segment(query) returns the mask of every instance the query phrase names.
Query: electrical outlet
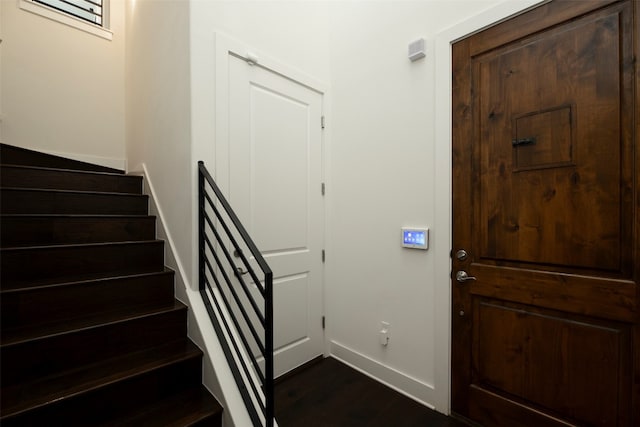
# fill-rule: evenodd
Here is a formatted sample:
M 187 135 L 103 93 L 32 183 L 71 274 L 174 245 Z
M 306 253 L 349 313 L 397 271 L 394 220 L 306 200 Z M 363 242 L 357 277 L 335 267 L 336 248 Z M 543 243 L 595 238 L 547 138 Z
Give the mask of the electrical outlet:
M 386 346 L 388 345 L 390 336 L 389 335 L 390 325 L 388 322 L 382 321 L 381 324 L 381 328 L 379 332 L 379 340 L 381 345 Z

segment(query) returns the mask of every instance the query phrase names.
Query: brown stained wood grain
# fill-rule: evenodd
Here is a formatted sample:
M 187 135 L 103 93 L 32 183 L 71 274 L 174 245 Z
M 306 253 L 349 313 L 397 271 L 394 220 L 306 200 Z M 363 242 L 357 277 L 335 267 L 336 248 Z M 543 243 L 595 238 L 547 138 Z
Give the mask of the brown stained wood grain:
M 619 1 L 615 0 L 567 1 L 561 0 L 551 2 L 543 7 L 536 7 L 529 11 L 513 18 L 509 21 L 511 27 L 508 32 L 504 31 L 504 26 L 496 25 L 483 31 L 483 37 L 470 38 L 470 55 L 475 56 L 495 48 L 538 32 L 576 17 Z
M 515 118 L 512 127 L 514 133 L 512 142 L 519 143 L 513 151 L 514 155 L 514 171 L 522 171 L 546 168 L 563 165 L 570 167 L 573 163 L 575 132 L 573 125 L 576 121 L 571 119 L 576 114 L 569 105 L 550 109 L 550 110 L 531 113 Z M 552 197 L 554 193 L 548 193 L 546 197 Z
M 156 218 L 151 216 L 95 216 L 85 215 L 81 216 L 63 215 L 19 215 L 3 215 L 0 224 L 0 246 L 7 247 L 49 245 L 59 245 L 83 243 L 153 240 L 155 236 Z
M 204 386 L 190 388 L 180 393 L 142 407 L 136 407 L 129 416 L 125 416 L 117 420 L 118 427 L 161 426 L 179 426 L 200 427 L 222 425 L 222 407 L 204 387 Z M 114 423 L 107 421 L 96 424 L 96 426 L 110 426 Z
M 542 5 L 453 45 L 454 92 L 453 99 L 453 273 L 463 269 L 478 279 L 461 284 L 452 279 L 452 410 L 486 426 L 582 425 L 630 427 L 640 423 L 640 170 L 638 110 L 640 77 L 636 61 L 640 44 L 639 3 L 635 1 L 580 2 L 556 0 Z M 463 248 L 471 254 L 466 261 L 456 260 L 455 251 Z M 472 112 L 469 117 L 459 113 L 461 105 Z
M 115 174 L 113 170 L 18 148 L 0 145 L 0 177 L 2 185 L 0 223 L 0 421 L 3 426 L 52 425 L 79 426 L 117 425 L 122 426 L 221 426 L 222 407 L 202 385 L 202 352 L 187 338 L 187 308 L 174 298 L 174 273 L 164 267 L 164 243 L 155 239 L 155 218 L 147 215 L 148 196 L 141 196 L 141 178 Z M 25 166 L 8 166 L 2 162 L 16 163 Z
M 528 44 L 515 48 L 509 46 L 479 58 L 480 89 L 478 94 L 482 131 L 479 143 L 482 155 L 480 191 L 481 205 L 481 253 L 483 257 L 503 260 L 620 271 L 623 253 L 629 246 L 621 234 L 621 208 L 627 208 L 621 203 L 620 192 L 621 178 L 619 167 L 621 161 L 619 103 L 619 46 L 617 38 L 621 11 L 616 8 L 568 25 L 530 40 Z M 538 117 L 548 111 L 567 105 L 576 105 L 567 121 L 577 123 L 575 142 L 570 139 L 544 140 L 546 126 L 526 129 L 539 141 L 535 144 L 515 148 L 510 144 L 515 132 L 510 128 L 526 115 Z M 540 145 L 564 146 L 571 157 L 537 165 L 536 169 L 519 170 L 513 159 L 513 152 L 534 151 Z M 602 81 L 611 82 L 603 87 Z M 592 62 L 598 69 L 594 73 Z
M 469 173 L 469 168 L 473 168 L 472 157 L 472 144 L 453 144 L 453 163 L 452 177 L 453 203 L 453 271 L 468 268 L 469 261 L 459 261 L 455 254 L 459 250 L 472 248 L 471 217 L 468 212 L 473 212 L 471 194 L 472 182 L 476 179 L 473 170 Z M 471 359 L 466 344 L 471 338 L 471 324 L 469 320 L 472 313 L 471 296 L 453 282 L 452 291 L 452 364 L 457 370 L 457 375 L 452 376 L 451 408 L 455 412 L 465 413 L 466 402 L 468 401 L 468 385 L 471 380 Z M 453 67 L 453 91 L 457 95 L 454 99 L 452 115 L 455 122 L 467 123 L 472 120 L 471 92 L 465 89 L 470 86 L 471 72 L 470 66 L 469 43 L 467 39 L 453 45 L 452 49 Z M 472 138 L 471 126 L 455 126 L 453 130 L 453 141 L 468 141 Z
M 174 273 L 170 270 L 138 275 L 107 278 L 11 290 L 0 292 L 0 321 L 5 335 L 12 335 L 13 331 L 38 328 L 44 325 L 65 324 L 74 320 L 94 317 L 98 315 L 126 310 L 166 307 L 174 301 Z
M 73 384 L 72 399 L 59 399 L 70 392 L 49 379 L 47 387 L 35 388 L 37 401 L 31 402 L 19 397 L 20 389 L 3 398 L 9 400 L 4 406 L 7 415 L 2 421 L 3 427 L 17 426 L 57 424 L 62 420 L 67 420 L 64 425 L 86 426 L 104 423 L 107 419 L 116 426 L 118 416 L 124 412 L 131 412 L 183 390 L 199 386 L 201 379 L 197 368 L 201 365 L 201 353 L 190 351 L 183 357 L 179 358 L 168 356 L 166 361 L 150 352 L 141 354 L 142 361 L 139 367 L 125 359 L 126 364 L 114 366 L 119 369 L 112 373 L 109 365 L 103 375 L 99 372 L 83 371 L 84 378 L 69 376 L 69 383 Z M 114 400 L 113 396 L 121 397 Z
M 474 347 L 476 382 L 485 388 L 498 390 L 526 402 L 536 402 L 555 413 L 562 413 L 570 419 L 590 425 L 616 425 L 619 418 L 618 396 L 620 383 L 629 377 L 629 366 L 619 363 L 629 339 L 629 325 L 564 315 L 564 313 L 530 308 L 522 305 L 478 300 L 476 304 L 475 333 Z M 512 372 L 521 372 L 515 377 Z
M 640 56 L 640 6 L 637 1 L 633 3 L 634 11 L 633 31 L 634 37 L 632 41 L 634 52 L 634 60 L 626 65 L 627 70 L 634 75 L 630 77 L 630 83 L 634 85 L 635 89 L 633 93 L 624 93 L 623 96 L 628 97 L 636 116 L 625 118 L 624 128 L 630 135 L 628 139 L 635 149 L 635 159 L 629 158 L 624 162 L 634 162 L 636 166 L 632 176 L 636 185 L 623 189 L 623 196 L 627 199 L 635 200 L 637 205 L 640 204 L 640 170 L 640 136 L 640 119 L 638 119 L 640 102 L 640 70 L 638 63 Z M 637 316 L 633 333 L 633 349 L 634 359 L 632 382 L 631 420 L 630 425 L 640 425 L 640 286 L 637 286 Z M 640 282 L 640 264 L 637 260 L 640 255 L 640 207 L 631 214 L 631 219 L 635 225 L 624 232 L 634 236 L 634 246 L 632 250 L 636 253 L 636 263 L 632 267 L 636 283 Z
M 164 242 L 158 240 L 135 242 L 115 242 L 58 246 L 23 247 L 19 248 L 0 248 L 0 277 L 2 289 L 10 289 L 23 286 L 66 282 L 87 277 L 98 278 L 151 272 L 164 270 Z
M 84 171 L 101 172 L 123 174 L 122 170 L 97 165 L 48 154 L 33 150 L 28 149 L 7 144 L 0 144 L 0 163 L 4 164 L 32 166 L 49 168 L 66 169 L 71 169 Z
M 634 322 L 637 318 L 637 301 L 636 297 L 637 285 L 635 281 L 606 279 L 595 277 L 537 271 L 477 264 L 473 266 L 473 271 L 480 277 L 469 291 L 474 295 L 505 299 L 531 305 L 539 305 L 571 313 L 607 318 L 623 322 Z
M 470 407 L 469 411 L 470 415 L 473 419 L 482 419 L 485 426 L 495 426 L 524 427 L 534 426 L 557 427 L 565 427 L 576 426 L 571 422 L 565 421 L 554 416 L 531 407 L 520 403 L 482 388 L 470 386 Z M 497 406 L 493 403 L 497 398 L 505 402 L 501 405 Z
M 276 420 L 280 427 L 348 427 L 364 426 L 371 427 L 464 427 L 465 424 L 430 409 L 391 389 L 377 381 L 333 358 L 329 357 L 311 365 L 276 383 Z
M 117 193 L 91 192 L 83 192 L 64 190 L 34 189 L 20 189 L 0 188 L 1 214 L 89 214 L 112 215 L 148 215 L 148 196 Z
M 142 194 L 142 176 L 137 176 L 100 172 L 91 172 L 72 170 L 65 170 L 23 166 L 4 165 L 0 170 L 0 182 L 3 187 L 11 187 L 68 190 L 113 192 L 120 193 Z
M 21 331 L 10 331 L 3 336 L 1 348 L 2 354 L 3 386 L 15 384 L 75 369 L 77 367 L 97 363 L 101 360 L 133 353 L 184 338 L 187 326 L 187 318 L 186 307 L 178 301 L 166 307 L 153 309 L 137 309 L 97 315 L 92 318 L 71 321 L 66 326 L 59 323 L 36 329 Z M 46 357 L 34 359 L 34 355 L 46 354 Z

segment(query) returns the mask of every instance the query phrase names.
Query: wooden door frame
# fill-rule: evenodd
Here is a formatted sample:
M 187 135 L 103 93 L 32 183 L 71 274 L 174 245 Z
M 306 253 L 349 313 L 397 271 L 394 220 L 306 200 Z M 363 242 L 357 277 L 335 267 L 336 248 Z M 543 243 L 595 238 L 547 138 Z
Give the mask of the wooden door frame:
M 448 176 L 449 180 L 436 186 L 435 203 L 438 207 L 435 211 L 435 230 L 448 230 L 448 236 L 443 236 L 439 243 L 434 241 L 435 270 L 434 275 L 436 307 L 434 315 L 435 327 L 435 345 L 434 408 L 449 415 L 451 408 L 451 370 L 454 368 L 451 363 L 451 346 L 453 339 L 451 327 L 452 306 L 451 281 L 451 262 L 450 253 L 452 246 L 452 143 L 452 44 L 461 39 L 523 13 L 548 1 L 549 0 L 524 0 L 517 2 L 507 2 L 499 4 L 437 34 L 434 42 L 435 54 L 435 150 L 434 154 L 435 166 L 434 176 L 439 177 Z

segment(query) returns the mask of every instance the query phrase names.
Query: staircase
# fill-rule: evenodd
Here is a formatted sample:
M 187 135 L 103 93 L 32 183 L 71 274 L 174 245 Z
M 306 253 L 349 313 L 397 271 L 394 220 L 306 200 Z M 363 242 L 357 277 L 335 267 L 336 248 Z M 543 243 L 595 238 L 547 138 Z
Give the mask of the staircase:
M 202 385 L 202 351 L 187 338 L 187 307 L 174 299 L 174 272 L 164 267 L 164 242 L 155 239 L 155 218 L 148 215 L 148 199 L 142 192 L 142 177 L 124 175 L 119 171 L 0 144 L 0 352 L 1 374 L 0 423 L 3 427 L 24 426 L 221 426 L 221 406 Z

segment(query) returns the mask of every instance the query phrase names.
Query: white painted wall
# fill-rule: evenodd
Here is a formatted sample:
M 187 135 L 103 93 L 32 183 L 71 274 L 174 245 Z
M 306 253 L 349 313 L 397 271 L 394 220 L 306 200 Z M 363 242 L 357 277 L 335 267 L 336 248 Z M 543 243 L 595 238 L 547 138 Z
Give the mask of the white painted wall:
M 196 162 L 204 159 L 214 174 L 215 64 L 214 59 L 215 31 L 230 32 L 242 39 L 250 41 L 260 52 L 263 48 L 271 55 L 278 55 L 300 70 L 321 69 L 317 74 L 328 76 L 329 63 L 327 31 L 318 31 L 317 15 L 311 16 L 302 5 L 255 3 L 230 1 L 180 0 L 163 1 L 147 0 L 128 0 L 127 5 L 127 48 L 126 52 L 127 78 L 127 154 L 130 170 L 143 172 L 152 188 L 153 208 L 162 218 L 162 226 L 159 231 L 169 245 L 166 262 L 178 271 L 176 291 L 179 298 L 190 305 L 191 319 L 204 314 L 193 291 L 197 286 L 197 237 Z M 223 358 L 220 348 L 205 321 L 199 328 L 191 321 L 190 334 L 214 359 L 213 365 L 205 364 L 205 382 L 225 405 L 225 425 L 248 425 L 247 415 L 240 409 L 239 396 L 231 390 L 233 380 L 219 361 Z M 304 43 L 310 43 L 316 52 L 304 52 Z M 317 56 L 317 46 L 322 50 L 321 57 Z
M 144 166 L 155 188 L 159 204 L 164 213 L 168 228 L 173 236 L 177 252 L 182 260 L 189 266 L 192 258 L 192 197 L 194 193 L 191 177 L 192 170 L 191 159 L 189 52 L 189 2 L 185 0 L 159 1 L 150 0 L 131 0 L 127 5 L 127 45 L 126 54 L 127 120 L 126 124 L 127 156 L 130 171 L 141 172 Z
M 328 19 L 328 8 L 326 2 L 280 1 L 198 0 L 191 0 L 191 79 L 193 83 L 191 89 L 192 135 L 194 160 L 203 160 L 214 177 L 224 188 L 226 177 L 218 176 L 215 166 L 215 121 L 216 113 L 215 96 L 215 67 L 214 50 L 216 33 L 222 33 L 250 46 L 255 54 L 269 56 L 291 68 L 322 82 L 328 82 L 330 77 L 330 65 Z M 193 277 L 198 272 L 195 258 L 192 264 Z
M 110 41 L 20 9 L 17 0 L 1 0 L 0 15 L 2 34 L 0 92 L 2 96 L 2 142 L 9 144 L 68 156 L 109 166 L 123 168 L 125 156 L 125 118 L 124 55 L 125 43 L 124 0 L 111 0 L 111 27 L 114 39 Z
M 329 188 L 330 207 L 329 211 L 326 297 L 328 336 L 333 354 L 419 400 L 443 412 L 448 412 L 449 373 L 449 291 L 450 207 L 449 186 L 451 170 L 450 164 L 435 163 L 450 160 L 449 140 L 435 140 L 436 117 L 447 107 L 448 88 L 438 92 L 443 99 L 436 98 L 434 39 L 438 33 L 498 3 L 494 1 L 442 1 L 386 2 L 336 2 L 331 13 L 331 70 L 332 106 Z M 429 251 L 402 249 L 400 245 L 401 226 L 425 226 L 431 228 L 431 242 Z M 407 43 L 419 37 L 427 38 L 427 58 L 412 64 L 407 58 Z M 379 344 L 380 321 L 390 322 L 390 339 L 387 348 Z M 447 63 L 439 73 L 451 73 Z
M 434 38 L 502 2 L 498 1 L 329 2 L 275 1 L 217 1 L 193 0 L 191 11 L 191 93 L 193 156 L 213 163 L 216 130 L 211 119 L 215 114 L 214 59 L 211 54 L 216 30 L 248 44 L 257 55 L 265 54 L 330 85 L 325 109 L 328 119 L 325 173 L 328 182 L 326 235 L 328 254 L 326 266 L 325 303 L 328 325 L 326 333 L 328 352 L 432 407 L 447 413 L 449 409 L 449 339 L 450 159 L 450 139 L 436 140 L 436 129 L 449 128 L 449 89 L 437 85 L 448 85 L 449 63 L 435 67 Z M 421 225 L 431 227 L 431 249 L 425 253 L 400 248 L 400 226 Z M 427 59 L 411 64 L 407 58 L 407 44 L 419 36 L 427 38 Z M 391 322 L 391 340 L 386 348 L 379 345 L 378 334 L 381 320 Z M 484 20 L 481 25 L 462 25 L 463 31 L 474 31 L 491 22 Z M 517 1 L 511 1 L 511 10 L 518 10 Z M 508 15 L 492 14 L 497 21 Z
M 127 0 L 125 32 L 123 0 L 112 0 L 113 43 L 18 10 L 14 0 L 0 1 L 2 37 L 1 80 L 3 142 L 51 151 L 118 159 L 127 157 L 131 171 L 144 171 L 153 186 L 154 210 L 162 213 L 162 234 L 172 243 L 167 262 L 180 270 L 177 292 L 186 301 L 196 285 L 196 250 L 195 167 L 199 159 L 215 164 L 215 64 L 214 60 L 215 32 L 219 30 L 252 46 L 258 55 L 265 54 L 328 85 L 326 172 L 327 183 L 327 255 L 325 293 L 328 350 L 342 359 L 439 410 L 448 412 L 449 284 L 448 278 L 450 146 L 449 137 L 448 42 L 517 10 L 516 1 L 494 13 L 482 12 L 499 1 L 421 1 L 339 2 L 204 0 Z M 425 252 L 400 249 L 400 226 L 423 225 L 431 227 L 431 249 Z M 407 43 L 418 37 L 428 38 L 428 58 L 412 65 L 406 57 Z M 389 347 L 380 346 L 377 333 L 383 320 L 392 323 Z M 46 118 L 36 123 L 30 118 L 34 111 Z M 45 81 L 39 73 L 42 69 L 53 71 Z M 478 16 L 483 17 L 470 24 L 456 25 Z M 220 373 L 207 374 L 223 381 Z M 126 31 L 126 56 L 122 36 Z M 75 59 L 82 55 L 88 65 Z
M 224 178 L 216 169 L 216 154 L 222 157 L 222 153 L 215 153 L 216 122 L 216 67 L 215 58 L 216 34 L 226 34 L 250 46 L 255 54 L 263 57 L 270 56 L 303 74 L 329 80 L 329 54 L 326 7 L 323 3 L 232 1 L 192 0 L 191 5 L 191 96 L 192 144 L 193 166 L 197 160 L 204 160 L 208 168 L 219 184 L 224 187 Z M 232 391 L 233 386 L 223 386 L 234 381 L 226 373 L 217 368 L 215 374 L 225 393 L 226 404 L 225 425 L 245 426 L 250 424 L 240 399 Z M 192 278 L 197 277 L 197 261 L 194 257 L 191 264 Z M 194 207 L 192 236 L 197 236 L 196 211 Z M 212 355 L 221 353 L 211 345 Z M 192 176 L 195 189 L 195 170 Z M 193 243 L 194 252 L 197 242 L 194 238 Z

